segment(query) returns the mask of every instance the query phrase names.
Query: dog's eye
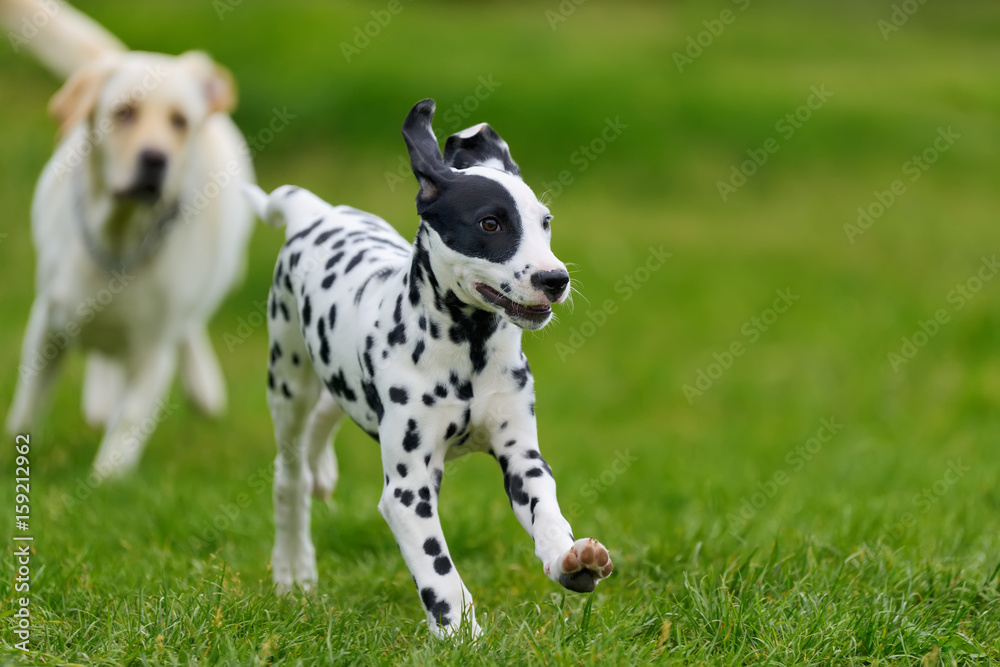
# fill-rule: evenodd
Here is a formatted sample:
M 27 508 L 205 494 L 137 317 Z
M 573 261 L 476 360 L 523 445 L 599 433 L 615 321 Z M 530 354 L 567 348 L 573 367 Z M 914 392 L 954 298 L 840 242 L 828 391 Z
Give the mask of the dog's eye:
M 135 107 L 128 105 L 123 105 L 114 110 L 114 116 L 117 121 L 123 123 L 128 123 L 135 119 L 136 113 Z
M 500 227 L 499 223 L 495 218 L 491 217 L 486 217 L 479 222 L 479 224 L 484 231 L 492 233 L 499 231 Z
M 543 230 L 549 230 L 552 217 L 551 215 L 548 215 L 543 218 L 542 224 Z
M 174 129 L 179 131 L 183 131 L 187 128 L 188 122 L 185 116 L 177 112 L 170 115 L 170 122 Z

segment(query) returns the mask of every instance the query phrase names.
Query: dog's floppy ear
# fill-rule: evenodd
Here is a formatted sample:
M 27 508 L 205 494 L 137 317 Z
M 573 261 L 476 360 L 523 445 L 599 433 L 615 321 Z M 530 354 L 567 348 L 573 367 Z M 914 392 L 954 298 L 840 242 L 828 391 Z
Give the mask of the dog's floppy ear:
M 218 64 L 202 51 L 189 51 L 180 56 L 181 60 L 190 68 L 197 80 L 201 82 L 203 92 L 208 105 L 209 114 L 220 112 L 225 113 L 230 113 L 235 109 L 237 101 L 237 88 L 234 77 L 228 69 Z
M 78 69 L 56 93 L 49 102 L 48 108 L 50 115 L 58 122 L 60 138 L 65 137 L 70 130 L 94 111 L 101 88 L 118 60 L 114 54 L 108 54 L 86 64 Z
M 415 105 L 410 111 L 402 127 L 402 133 L 407 146 L 413 171 L 420 185 L 420 190 L 417 197 L 417 213 L 422 213 L 425 207 L 435 200 L 442 190 L 454 177 L 453 171 L 442 161 L 439 147 L 431 125 L 436 105 L 432 99 L 425 99 Z
M 474 166 L 482 166 L 501 170 L 516 176 L 520 176 L 519 168 L 512 158 L 507 144 L 487 123 L 481 123 L 454 134 L 447 139 L 444 154 L 444 162 L 453 169 L 463 169 Z

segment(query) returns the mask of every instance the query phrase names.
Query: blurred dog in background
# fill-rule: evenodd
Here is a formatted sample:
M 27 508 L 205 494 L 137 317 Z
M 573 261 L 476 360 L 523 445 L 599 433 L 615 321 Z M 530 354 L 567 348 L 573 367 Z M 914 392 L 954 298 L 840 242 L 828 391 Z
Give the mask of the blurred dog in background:
M 37 252 L 36 295 L 24 338 L 17 391 L 7 421 L 8 432 L 23 432 L 37 421 L 66 350 L 77 345 L 88 353 L 83 392 L 83 412 L 89 424 L 107 427 L 93 468 L 101 480 L 135 468 L 179 363 L 185 389 L 199 410 L 214 416 L 226 409 L 225 383 L 207 332 L 207 322 L 241 275 L 254 220 L 238 186 L 255 180 L 248 147 L 229 115 L 237 100 L 232 75 L 199 51 L 176 56 L 128 51 L 113 35 L 73 8 L 56 0 L 0 0 L 0 19 L 10 31 L 12 45 L 30 50 L 52 72 L 68 79 L 52 99 L 49 110 L 59 124 L 60 142 L 38 181 L 32 207 L 32 233 Z

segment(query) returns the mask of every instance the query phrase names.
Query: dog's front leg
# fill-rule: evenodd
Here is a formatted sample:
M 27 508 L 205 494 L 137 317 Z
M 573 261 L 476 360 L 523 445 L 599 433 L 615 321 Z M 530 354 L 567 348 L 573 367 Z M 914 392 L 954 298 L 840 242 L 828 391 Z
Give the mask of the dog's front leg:
M 50 338 L 50 320 L 49 305 L 43 297 L 37 297 L 33 305 L 23 340 L 21 360 L 18 370 L 19 378 L 14 400 L 7 417 L 6 430 L 11 435 L 22 433 L 35 425 L 45 403 L 63 357 L 65 350 L 55 337 Z
M 600 580 L 610 575 L 613 566 L 607 549 L 594 538 L 575 539 L 570 526 L 560 510 L 556 494 L 556 485 L 551 469 L 539 452 L 533 393 L 529 386 L 514 394 L 493 396 L 489 402 L 489 416 L 481 422 L 487 424 L 492 452 L 500 464 L 504 477 L 504 486 L 517 519 L 534 540 L 536 556 L 541 560 L 546 576 L 568 589 L 579 592 L 591 592 Z
M 385 484 L 378 508 L 388 524 L 414 580 L 427 614 L 430 630 L 438 637 L 454 634 L 462 623 L 469 623 L 472 635 L 477 636 L 482 632 L 475 620 L 472 597 L 462 581 L 451 559 L 438 516 L 438 499 L 444 456 L 444 444 L 436 428 L 414 416 L 403 414 L 401 409 L 386 412 L 379 429 Z
M 148 350 L 130 365 L 121 404 L 102 440 L 93 468 L 94 472 L 102 479 L 121 475 L 131 471 L 137 466 L 146 443 L 156 424 L 166 418 L 170 411 L 163 403 L 176 368 L 177 352 L 172 345 L 162 345 Z

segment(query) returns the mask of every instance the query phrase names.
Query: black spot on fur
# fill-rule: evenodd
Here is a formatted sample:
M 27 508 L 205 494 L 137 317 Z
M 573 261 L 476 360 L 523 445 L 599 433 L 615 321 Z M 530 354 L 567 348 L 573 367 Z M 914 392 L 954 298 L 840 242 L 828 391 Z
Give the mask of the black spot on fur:
M 329 324 L 329 328 L 331 332 L 334 327 L 336 320 L 337 312 L 337 308 L 336 304 L 332 304 L 329 310 L 328 316 Z
M 406 389 L 398 386 L 394 386 L 389 389 L 389 396 L 391 401 L 397 404 L 406 405 L 408 401 L 408 393 Z
M 413 502 L 415 497 L 412 491 L 407 490 L 402 492 L 400 497 L 400 501 L 404 506 L 409 507 Z
M 422 486 L 418 491 L 418 495 L 421 499 L 426 501 L 430 500 L 430 492 L 428 486 Z
M 300 357 L 299 357 L 298 353 L 292 353 L 291 358 L 293 365 L 298 366 L 300 365 L 301 361 Z
M 352 402 L 357 400 L 357 395 L 348 385 L 343 369 L 339 369 L 338 373 L 333 376 L 325 383 L 330 392 L 336 396 L 340 397 Z
M 268 388 L 272 390 L 274 390 L 275 386 L 274 376 L 272 372 L 268 370 Z
M 290 399 L 293 397 L 291 393 L 287 384 L 283 382 L 281 386 L 281 392 L 285 398 Z
M 381 423 L 384 413 L 384 408 L 380 397 L 376 388 L 373 383 L 362 381 L 361 385 L 368 405 L 375 413 L 378 423 Z
M 448 574 L 452 569 L 452 564 L 450 560 L 447 556 L 441 556 L 434 559 L 434 566 L 435 572 L 439 575 L 443 576 Z
M 298 239 L 308 237 L 323 220 L 322 216 L 308 227 L 297 233 L 288 239 L 285 244 L 287 246 Z M 287 195 L 292 193 L 287 193 Z
M 400 323 L 393 328 L 388 334 L 387 341 L 390 345 L 394 346 L 400 344 L 406 343 L 406 332 L 404 323 Z
M 303 304 L 301 316 L 302 316 L 303 326 L 306 327 L 310 326 L 311 322 L 312 309 L 311 308 L 311 302 L 308 296 L 306 296 Z
M 431 455 L 427 454 L 424 458 L 425 467 L 429 467 L 429 464 L 431 459 Z
M 350 261 L 343 272 L 346 274 L 348 273 L 362 261 L 363 257 L 367 251 L 367 249 L 363 249 L 354 257 Z
M 295 268 L 298 264 L 301 256 L 301 252 L 295 252 L 290 255 L 289 262 L 289 269 L 291 270 Z
M 516 444 L 516 440 L 512 439 L 512 440 L 507 441 L 504 446 L 505 447 L 511 447 L 515 445 Z
M 418 321 L 418 325 L 421 331 L 427 331 L 427 321 L 425 315 L 420 315 Z
M 286 305 L 283 301 L 279 302 L 279 307 L 281 311 L 283 318 L 286 322 L 290 322 L 290 314 L 289 310 Z
M 525 457 L 529 459 L 537 461 L 547 473 L 551 476 L 552 472 L 551 468 L 543 458 L 538 450 L 530 450 L 525 453 Z
M 408 472 L 406 465 L 402 463 L 399 463 L 396 468 L 397 472 L 400 476 L 405 478 L 407 476 Z
M 433 513 L 429 502 L 423 501 L 418 503 L 415 510 L 417 515 L 423 518 L 430 518 Z
M 324 278 L 321 284 L 323 289 L 329 289 L 334 283 L 336 279 L 336 273 L 331 273 Z
M 279 344 L 275 340 L 272 344 L 270 351 L 270 363 L 273 365 L 276 361 L 282 357 L 282 350 Z
M 530 368 L 526 361 L 524 367 L 512 370 L 512 375 L 516 382 L 518 390 L 523 390 L 525 387 L 530 376 Z
M 505 490 L 511 502 L 512 507 L 514 504 L 521 505 L 526 505 L 530 502 L 530 498 L 524 490 L 524 484 L 523 479 L 520 475 L 512 473 L 513 474 L 505 474 L 504 481 Z
M 544 474 L 541 468 L 533 468 L 528 470 L 525 474 L 525 476 L 531 478 L 540 477 Z
M 320 343 L 320 349 L 319 354 L 321 359 L 324 364 L 330 364 L 330 348 L 328 339 L 326 335 L 326 328 L 325 321 L 320 317 L 317 324 L 317 333 Z
M 443 398 L 447 397 L 447 387 L 443 384 L 439 383 L 435 385 L 434 390 L 435 395 L 439 397 L 439 398 Z
M 434 482 L 435 490 L 435 495 L 438 495 L 442 484 L 443 478 L 443 470 L 438 468 L 433 471 Z
M 319 234 L 314 241 L 314 245 L 318 246 L 322 244 L 328 240 L 328 239 L 342 230 L 342 228 L 336 228 L 331 230 L 327 230 Z
M 408 452 L 412 452 L 420 446 L 421 441 L 420 435 L 417 429 L 417 422 L 412 418 L 408 420 L 407 429 L 404 435 L 402 444 L 405 451 Z
M 496 330 L 498 323 L 498 316 L 493 313 L 478 309 L 463 303 L 453 291 L 449 291 L 445 297 L 444 302 L 453 323 L 448 332 L 450 340 L 456 344 L 469 343 L 469 356 L 475 372 L 479 373 L 485 368 L 487 360 L 486 343 Z
M 423 340 L 419 340 L 416 344 L 412 353 L 411 357 L 414 364 L 417 365 L 422 355 L 425 350 L 425 343 Z
M 450 423 L 446 430 L 445 439 L 448 440 L 455 436 L 457 434 L 458 428 L 455 423 Z
M 436 556 L 440 555 L 442 550 L 439 542 L 434 536 L 426 539 L 423 545 L 423 549 L 426 555 L 431 556 Z
M 427 406 L 433 406 L 435 403 L 435 398 L 428 393 L 424 393 L 422 397 L 422 402 Z
M 444 600 L 438 600 L 434 590 L 428 587 L 420 590 L 420 595 L 423 603 L 428 612 L 437 623 L 442 626 L 446 626 L 450 624 L 450 620 L 447 616 L 451 610 L 450 605 Z
M 344 252 L 338 252 L 329 258 L 325 266 L 325 270 L 330 271 L 344 256 Z

